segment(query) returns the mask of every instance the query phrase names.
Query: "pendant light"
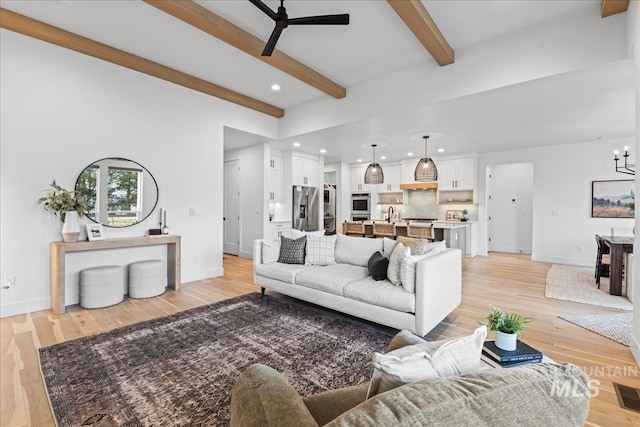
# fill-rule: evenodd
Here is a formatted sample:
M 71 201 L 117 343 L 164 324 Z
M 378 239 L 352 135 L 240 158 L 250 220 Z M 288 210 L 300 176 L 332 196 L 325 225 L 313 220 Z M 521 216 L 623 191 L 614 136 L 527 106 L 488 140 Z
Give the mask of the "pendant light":
M 379 164 L 375 160 L 375 149 L 378 144 L 372 144 L 373 150 L 373 162 L 369 164 L 365 172 L 364 181 L 365 184 L 382 184 L 384 181 L 384 174 Z
M 414 177 L 415 181 L 422 182 L 430 182 L 437 181 L 438 177 L 437 168 L 433 160 L 427 157 L 427 143 L 429 135 L 423 136 L 425 143 L 425 154 L 423 158 L 421 158 L 416 167 L 414 173 Z

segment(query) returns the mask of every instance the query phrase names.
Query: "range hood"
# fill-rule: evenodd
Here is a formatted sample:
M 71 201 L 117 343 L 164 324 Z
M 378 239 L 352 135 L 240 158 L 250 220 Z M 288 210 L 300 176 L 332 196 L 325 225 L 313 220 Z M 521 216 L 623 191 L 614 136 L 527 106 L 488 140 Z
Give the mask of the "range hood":
M 400 189 L 405 190 L 416 190 L 433 189 L 437 189 L 438 185 L 437 186 L 437 182 L 411 182 L 409 183 L 401 183 L 400 185 Z

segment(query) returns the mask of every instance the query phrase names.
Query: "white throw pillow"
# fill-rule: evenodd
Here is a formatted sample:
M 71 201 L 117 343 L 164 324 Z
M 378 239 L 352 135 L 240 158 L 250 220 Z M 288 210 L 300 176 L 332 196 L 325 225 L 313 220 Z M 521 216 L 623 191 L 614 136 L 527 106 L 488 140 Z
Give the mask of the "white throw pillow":
M 383 255 L 388 259 L 389 259 L 392 252 L 398 242 L 395 240 L 391 239 L 387 237 L 383 237 Z
M 401 286 L 401 267 L 403 258 L 410 256 L 410 248 L 406 247 L 402 244 L 398 243 L 395 247 L 389 259 L 389 263 L 387 271 L 387 278 L 393 285 L 397 286 Z
M 432 378 L 445 377 L 479 372 L 482 348 L 487 334 L 487 327 L 483 325 L 476 329 L 472 335 L 449 340 L 421 343 L 403 347 L 385 354 L 375 353 L 374 358 L 374 371 L 368 392 L 367 399 L 384 392 L 405 384 Z
M 263 240 L 262 245 L 262 263 L 266 264 L 269 263 L 277 262 L 279 257 L 280 249 L 280 240 Z
M 317 265 L 322 266 L 335 264 L 335 253 L 336 235 L 326 236 L 318 236 L 311 234 L 307 234 L 306 254 L 305 265 Z
M 439 243 L 429 247 L 431 248 L 423 255 L 413 255 L 403 258 L 401 263 L 400 276 L 401 283 L 404 290 L 411 293 L 415 292 L 416 276 L 416 265 L 419 261 L 442 252 L 446 251 L 446 245 L 442 242 L 435 242 Z

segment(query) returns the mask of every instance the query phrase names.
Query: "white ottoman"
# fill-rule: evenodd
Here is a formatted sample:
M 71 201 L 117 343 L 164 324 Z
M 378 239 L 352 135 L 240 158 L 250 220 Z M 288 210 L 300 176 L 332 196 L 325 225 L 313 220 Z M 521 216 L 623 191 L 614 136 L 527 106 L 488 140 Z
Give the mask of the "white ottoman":
M 130 298 L 147 298 L 157 296 L 163 294 L 167 285 L 167 271 L 164 260 L 147 260 L 133 263 L 129 265 L 129 287 L 128 294 Z
M 123 293 L 124 285 L 124 268 L 121 266 L 102 266 L 82 270 L 80 273 L 80 305 L 84 308 L 98 308 L 105 307 L 117 304 L 123 301 L 124 297 Z

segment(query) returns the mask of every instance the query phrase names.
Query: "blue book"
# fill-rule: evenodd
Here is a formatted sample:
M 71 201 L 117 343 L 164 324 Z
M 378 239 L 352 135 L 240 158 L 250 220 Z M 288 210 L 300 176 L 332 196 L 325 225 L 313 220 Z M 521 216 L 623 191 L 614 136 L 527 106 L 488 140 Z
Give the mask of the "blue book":
M 510 362 L 534 360 L 541 360 L 543 356 L 541 352 L 519 340 L 518 339 L 515 351 L 509 351 L 503 350 L 497 347 L 494 341 L 485 341 L 483 351 L 497 361 L 501 363 Z

